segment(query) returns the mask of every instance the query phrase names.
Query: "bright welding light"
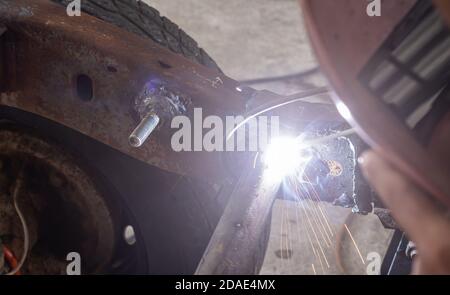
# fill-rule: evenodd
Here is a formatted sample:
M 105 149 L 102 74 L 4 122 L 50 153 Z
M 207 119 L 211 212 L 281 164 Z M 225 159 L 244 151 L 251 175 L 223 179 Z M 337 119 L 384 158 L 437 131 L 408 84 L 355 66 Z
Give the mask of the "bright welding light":
M 267 148 L 264 153 L 263 161 L 267 168 L 267 176 L 275 180 L 282 180 L 284 177 L 292 175 L 304 168 L 309 158 L 305 154 L 300 142 L 297 138 L 291 137 L 279 137 L 273 139 Z
M 343 102 L 339 101 L 336 104 L 337 109 L 338 111 L 344 119 L 349 120 L 351 120 L 352 116 L 351 112 L 348 108 Z

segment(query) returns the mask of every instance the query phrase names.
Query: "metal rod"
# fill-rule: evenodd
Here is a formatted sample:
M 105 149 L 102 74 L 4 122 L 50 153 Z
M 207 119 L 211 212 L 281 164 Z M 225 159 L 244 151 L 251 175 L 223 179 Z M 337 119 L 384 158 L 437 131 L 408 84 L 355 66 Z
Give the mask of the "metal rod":
M 136 147 L 136 148 L 141 146 L 155 129 L 159 123 L 160 119 L 157 115 L 153 113 L 149 113 L 144 117 L 140 123 L 131 134 L 129 137 L 129 142 L 131 146 Z

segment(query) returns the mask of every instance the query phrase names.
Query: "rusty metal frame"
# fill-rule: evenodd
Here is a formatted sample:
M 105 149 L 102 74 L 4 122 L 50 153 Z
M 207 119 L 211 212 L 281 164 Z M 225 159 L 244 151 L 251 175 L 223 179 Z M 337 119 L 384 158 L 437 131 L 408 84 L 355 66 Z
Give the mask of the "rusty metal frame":
M 157 83 L 164 86 L 164 91 L 175 94 L 183 104 L 183 114 L 191 118 L 194 107 L 202 107 L 203 117 L 211 115 L 222 117 L 245 114 L 248 109 L 280 102 L 293 97 L 282 97 L 268 91 L 257 91 L 248 87 L 242 88 L 238 82 L 217 71 L 198 64 L 159 45 L 149 39 L 145 39 L 84 13 L 70 18 L 60 6 L 48 0 L 0 0 L 0 58 L 0 106 L 12 107 L 41 116 L 68 127 L 116 149 L 139 160 L 171 172 L 216 180 L 225 178 L 229 174 L 222 167 L 221 152 L 174 152 L 170 144 L 170 136 L 176 130 L 170 129 L 170 119 L 174 114 L 167 108 L 160 108 L 158 115 L 162 120 L 157 129 L 142 147 L 136 148 L 129 145 L 128 137 L 146 114 L 140 113 L 148 86 Z M 76 81 L 78 75 L 87 75 L 93 82 L 93 99 L 85 102 L 77 96 Z M 323 105 L 303 103 L 309 111 L 302 115 L 302 120 L 312 120 L 323 113 Z M 326 115 L 336 118 L 338 114 L 333 110 Z
M 69 127 L 142 161 L 172 172 L 201 176 L 219 177 L 222 170 L 217 168 L 219 164 L 217 154 L 200 152 L 192 153 L 187 152 L 175 153 L 170 146 L 170 122 L 164 122 L 141 148 L 133 148 L 128 143 L 128 136 L 140 121 L 134 105 L 136 100 L 150 81 L 156 80 L 175 93 L 180 93 L 187 108 L 186 115 L 190 116 L 194 107 L 202 106 L 204 117 L 212 114 L 220 116 L 240 114 L 245 111 L 246 96 L 237 89 L 238 83 L 222 74 L 197 64 L 154 43 L 86 14 L 76 17 L 69 17 L 61 7 L 47 0 L 20 0 L 14 1 L 0 0 L 0 24 L 8 30 L 1 38 L 1 49 L 0 105 L 12 107 L 36 114 Z M 82 101 L 76 96 L 75 81 L 78 74 L 88 75 L 92 80 L 94 89 L 92 101 Z

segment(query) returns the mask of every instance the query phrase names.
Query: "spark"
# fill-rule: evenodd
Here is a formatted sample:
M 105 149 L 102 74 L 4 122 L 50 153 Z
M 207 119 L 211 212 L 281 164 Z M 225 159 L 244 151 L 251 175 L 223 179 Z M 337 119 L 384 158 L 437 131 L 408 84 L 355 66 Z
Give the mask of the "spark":
M 306 217 L 307 217 L 307 220 L 315 238 L 319 247 L 321 253 L 328 268 L 330 267 L 322 246 L 319 239 L 317 234 L 315 230 L 314 231 L 314 227 L 312 224 L 308 214 L 305 206 L 303 202 L 300 202 L 300 205 L 301 204 Z
M 345 227 L 354 245 L 363 264 L 365 265 L 365 262 L 357 244 L 352 235 L 347 225 L 347 224 L 344 223 L 344 227 Z
M 319 210 L 325 221 L 327 227 L 332 237 L 334 236 L 333 230 L 331 228 L 329 221 L 328 214 L 324 208 L 322 211 L 321 201 L 322 203 L 322 201 L 317 191 L 314 187 L 315 186 L 311 186 L 314 195 L 316 200 L 318 201 L 318 206 Z M 305 173 L 305 177 L 308 179 L 309 179 L 307 175 Z M 325 214 L 324 212 L 325 210 Z

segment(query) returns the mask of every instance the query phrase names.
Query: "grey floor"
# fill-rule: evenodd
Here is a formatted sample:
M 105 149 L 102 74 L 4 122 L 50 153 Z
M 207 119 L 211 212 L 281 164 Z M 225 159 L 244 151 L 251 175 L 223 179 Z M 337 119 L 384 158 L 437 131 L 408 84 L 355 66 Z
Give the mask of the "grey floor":
M 174 21 L 196 40 L 216 61 L 222 68 L 227 75 L 239 80 L 244 80 L 269 76 L 289 74 L 314 67 L 316 63 L 307 41 L 307 37 L 302 25 L 301 14 L 296 0 L 160 0 L 147 0 L 146 2 L 158 9 L 164 15 Z
M 262 269 L 260 274 L 281 274 L 285 275 L 300 274 L 344 274 L 357 275 L 373 274 L 380 270 L 381 262 L 394 231 L 384 229 L 377 216 L 370 214 L 366 216 L 351 213 L 350 209 L 332 206 L 328 203 L 320 203 L 309 201 L 294 202 L 283 200 L 277 200 L 274 206 L 270 238 Z M 377 263 L 373 259 L 378 259 Z
M 303 24 L 301 11 L 297 0 L 146 0 L 146 2 L 176 23 L 197 41 L 213 58 L 227 75 L 239 81 L 258 78 L 279 76 L 301 72 L 317 66 Z M 338 208 L 325 204 L 294 203 L 289 201 L 278 200 L 273 209 L 272 229 L 268 248 L 262 270 L 262 274 L 336 274 L 340 273 L 365 274 L 368 266 L 367 255 L 374 252 L 383 257 L 392 232 L 384 229 L 374 215 L 348 217 L 350 213 L 349 209 Z M 255 85 L 256 88 L 266 88 L 280 94 L 290 94 L 310 87 L 326 84 L 324 78 L 316 75 L 307 80 Z M 317 216 L 317 206 L 321 206 L 326 213 L 332 229 L 326 243 L 324 236 L 320 234 L 320 223 L 307 223 L 308 216 Z M 319 237 L 314 239 L 314 231 Z M 308 235 L 313 237 L 311 242 Z
M 159 10 L 162 14 L 176 23 L 198 42 L 212 57 L 227 75 L 239 81 L 293 74 L 314 68 L 317 64 L 309 44 L 307 35 L 302 24 L 301 12 L 297 0 L 149 0 L 144 0 L 149 4 Z M 293 81 L 287 81 L 283 83 L 274 83 L 258 85 L 252 85 L 258 89 L 268 89 L 281 94 L 292 94 L 310 86 Z M 323 79 L 317 75 L 301 82 L 317 84 L 324 84 Z

